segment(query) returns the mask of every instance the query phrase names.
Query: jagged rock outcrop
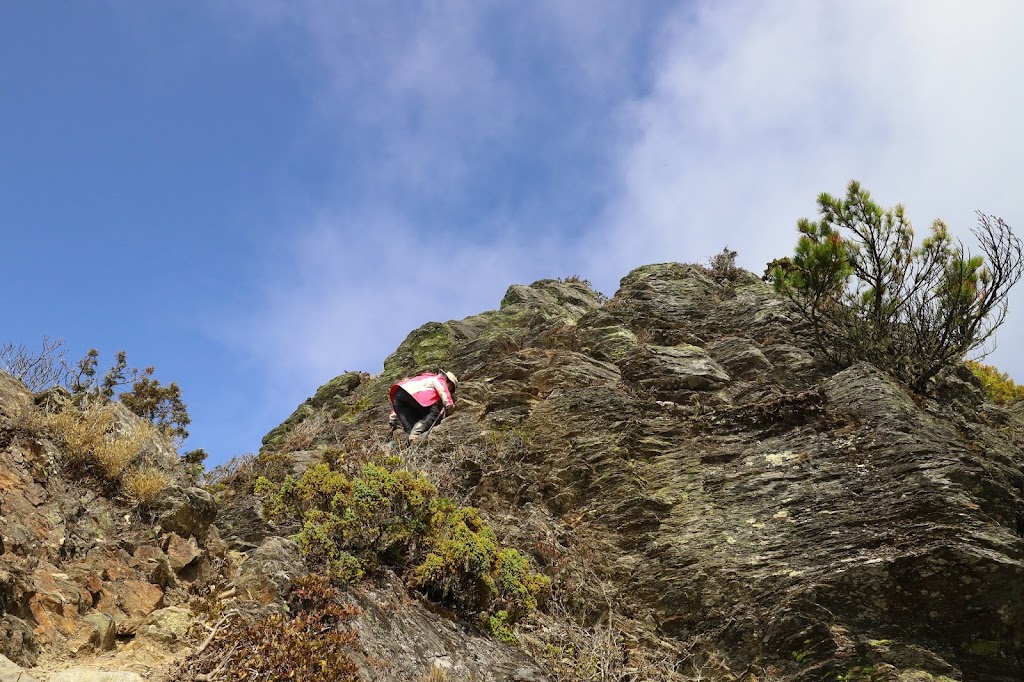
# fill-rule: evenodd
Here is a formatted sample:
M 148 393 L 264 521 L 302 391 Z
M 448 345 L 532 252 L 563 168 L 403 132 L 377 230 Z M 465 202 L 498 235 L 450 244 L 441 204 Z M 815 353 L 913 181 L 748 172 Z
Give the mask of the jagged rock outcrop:
M 397 682 L 424 679 L 432 668 L 446 669 L 449 680 L 564 680 L 597 666 L 626 680 L 947 681 L 1009 682 L 1024 678 L 1024 402 L 1001 407 L 987 402 L 969 373 L 950 372 L 925 396 L 914 395 L 868 364 L 834 368 L 817 359 L 786 303 L 749 272 L 725 280 L 698 266 L 660 263 L 631 271 L 610 300 L 581 282 L 548 280 L 510 287 L 498 310 L 415 329 L 387 360 L 379 377 L 351 371 L 329 381 L 265 438 L 261 464 L 299 472 L 323 457 L 380 448 L 433 476 L 443 493 L 478 507 L 502 540 L 526 553 L 555 583 L 547 610 L 518 625 L 519 647 L 485 634 L 476 619 L 458 616 L 410 591 L 403 577 L 383 567 L 345 593 L 359 611 L 351 655 L 364 679 Z M 209 492 L 188 486 L 181 474 L 143 518 L 113 495 L 65 476 L 59 444 L 19 427 L 19 406 L 34 402 L 26 387 L 0 371 L 0 678 L 128 679 L 198 645 L 191 608 L 265 615 L 281 611 L 290 586 L 306 569 L 286 528 L 262 520 L 250 470 L 240 485 Z M 439 366 L 459 374 L 458 409 L 431 432 L 427 446 L 404 450 L 386 429 L 388 386 L 403 375 Z M 113 665 L 78 666 L 89 655 Z M 172 450 L 156 459 L 174 468 Z
M 152 613 L 185 604 L 223 574 L 227 549 L 211 524 L 217 512 L 208 492 L 187 485 L 173 445 L 157 433 L 147 436 L 136 456 L 161 473 L 169 487 L 145 510 L 129 504 L 118 482 L 83 472 L 42 420 L 42 406 L 21 382 L 0 371 L 0 652 L 15 665 L 29 670 L 22 679 L 63 680 L 141 680 L 136 673 L 117 669 L 128 665 L 127 661 L 106 660 L 107 670 L 74 670 L 73 660 L 122 650 L 150 621 Z M 118 404 L 113 404 L 110 432 L 132 431 L 142 420 Z M 159 665 L 164 656 L 159 647 L 150 647 L 145 670 Z M 56 671 L 59 659 L 73 658 L 67 671 Z
M 626 650 L 650 646 L 674 653 L 678 673 L 725 679 L 792 680 L 1017 680 L 1024 677 L 1024 411 L 987 404 L 969 376 L 944 376 L 930 396 L 915 396 L 869 365 L 835 369 L 817 360 L 785 302 L 749 272 L 721 282 L 700 266 L 664 264 L 638 268 L 623 279 L 617 295 L 606 301 L 583 283 L 548 280 L 510 288 L 498 311 L 418 329 L 389 357 L 379 378 L 349 372 L 330 383 L 264 441 L 267 451 L 279 450 L 300 425 L 327 411 L 320 444 L 383 439 L 387 385 L 402 375 L 441 364 L 460 375 L 459 410 L 433 431 L 426 463 L 446 463 L 464 496 L 483 510 L 510 542 L 529 552 L 551 574 L 583 583 L 572 597 L 584 622 L 614 617 Z M 317 443 L 303 445 L 307 462 Z

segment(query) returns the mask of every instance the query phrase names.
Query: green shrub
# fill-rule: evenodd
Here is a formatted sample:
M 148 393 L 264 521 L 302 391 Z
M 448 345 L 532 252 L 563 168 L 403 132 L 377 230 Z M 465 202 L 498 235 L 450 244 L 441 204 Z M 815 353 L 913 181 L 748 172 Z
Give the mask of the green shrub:
M 279 485 L 262 476 L 257 482 L 256 493 L 264 496 L 264 512 L 269 520 L 296 519 L 303 524 L 295 539 L 305 555 L 313 560 L 328 563 L 339 574 L 358 577 L 353 558 L 364 571 L 379 562 L 400 565 L 407 557 L 415 541 L 424 535 L 430 516 L 430 501 L 437 495 L 434 486 L 421 475 L 404 470 L 394 471 L 372 463 L 364 463 L 359 476 L 351 478 L 323 462 L 310 467 L 299 480 L 289 475 Z
M 350 476 L 324 462 L 310 467 L 299 479 L 289 475 L 279 484 L 261 476 L 256 485 L 256 493 L 264 497 L 264 512 L 269 520 L 299 520 L 302 528 L 294 538 L 308 561 L 329 565 L 336 577 L 351 582 L 380 564 L 406 570 L 410 585 L 433 599 L 470 613 L 502 609 L 511 623 L 538 606 L 538 598 L 550 588 L 549 579 L 531 570 L 529 559 L 515 550 L 501 547 L 493 531 L 485 524 L 477 510 L 439 496 L 434 485 L 421 474 L 379 463 L 365 462 Z
M 517 617 L 538 607 L 538 595 L 545 594 L 549 591 L 551 583 L 549 577 L 533 572 L 526 556 L 513 549 L 503 549 L 498 554 L 495 570 L 499 602 L 510 612 Z
M 204 472 L 203 476 L 204 486 L 212 493 L 228 492 L 232 494 L 251 494 L 258 478 L 263 477 L 274 483 L 282 483 L 295 466 L 293 460 L 285 453 L 265 451 L 258 454 L 249 453 L 233 457 L 227 462 Z
M 413 583 L 429 595 L 439 600 L 453 603 L 465 610 L 473 611 L 485 608 L 497 595 L 496 582 L 494 576 L 499 548 L 495 533 L 483 523 L 476 508 L 458 507 L 451 499 L 443 498 L 435 503 L 430 522 L 430 532 L 425 541 L 428 551 L 414 571 Z
M 180 455 L 180 460 L 187 477 L 191 484 L 197 485 L 202 481 L 205 471 L 204 462 L 208 458 L 208 454 L 203 448 L 199 448 L 184 453 Z
M 967 361 L 965 364 L 980 381 L 987 398 L 998 404 L 1002 404 L 1024 397 L 1024 386 L 1017 386 L 1008 374 L 1001 372 L 995 367 L 975 361 Z
M 842 366 L 864 359 L 921 393 L 941 370 L 957 365 L 967 353 L 984 345 L 1005 318 L 1008 293 L 1024 272 L 1024 246 L 1002 219 L 978 213 L 979 227 L 973 231 L 984 256 L 971 255 L 939 219 L 933 222 L 930 236 L 914 247 L 914 232 L 901 205 L 888 210 L 872 201 L 869 193 L 856 182 L 850 182 L 845 200 L 823 193 L 818 198 L 820 222 L 801 219 L 798 224 L 799 237 L 793 258 L 774 260 L 767 275 L 778 291 L 789 298 L 812 330 L 815 343 L 826 358 Z
M 496 639 L 511 644 L 518 644 L 519 640 L 510 626 L 510 619 L 507 611 L 502 610 L 486 617 L 485 624 L 486 628 Z
M 116 397 L 131 411 L 153 423 L 167 437 L 182 440 L 188 436 L 186 428 L 191 421 L 187 409 L 181 398 L 181 390 L 174 381 L 164 386 L 154 376 L 155 368 L 151 366 L 143 369 L 128 366 L 126 351 L 118 351 L 114 364 L 107 370 L 102 379 L 98 378 L 99 351 L 93 347 L 77 364 L 75 371 L 67 370 L 63 380 L 78 405 L 108 402 Z

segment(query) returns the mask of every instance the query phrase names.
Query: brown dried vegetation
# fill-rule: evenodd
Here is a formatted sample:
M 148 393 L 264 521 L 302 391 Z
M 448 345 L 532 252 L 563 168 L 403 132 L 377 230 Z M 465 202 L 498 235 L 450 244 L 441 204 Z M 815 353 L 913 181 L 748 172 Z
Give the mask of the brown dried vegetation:
M 357 633 L 347 624 L 360 613 L 356 608 L 342 604 L 339 591 L 324 576 L 311 576 L 296 580 L 290 613 L 277 614 L 264 618 L 252 618 L 237 613 L 225 616 L 189 662 L 181 678 L 186 681 L 211 682 L 218 680 L 301 680 L 305 682 L 353 682 L 359 679 L 356 666 L 350 655 L 357 641 Z

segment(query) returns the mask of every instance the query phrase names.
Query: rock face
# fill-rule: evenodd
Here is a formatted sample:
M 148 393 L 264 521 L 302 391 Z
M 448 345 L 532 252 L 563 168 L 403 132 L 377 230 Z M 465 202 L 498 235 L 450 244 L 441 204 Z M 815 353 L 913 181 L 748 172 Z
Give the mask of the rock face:
M 116 482 L 78 468 L 62 449 L 62 443 L 44 423 L 33 395 L 16 379 L 0 371 L 0 654 L 24 668 L 46 664 L 52 671 L 54 658 L 82 658 L 112 652 L 131 640 L 156 610 L 186 603 L 194 594 L 206 591 L 223 564 L 224 547 L 211 523 L 217 510 L 208 492 L 174 484 L 184 479 L 172 443 L 155 433 L 141 449 L 149 464 L 163 469 L 173 483 L 152 509 L 133 508 L 125 502 Z M 72 670 L 52 676 L 32 670 L 26 673 L 42 679 L 120 680 L 141 679 L 137 674 L 117 672 L 117 663 L 112 671 Z M 140 418 L 115 404 L 112 431 L 128 428 Z
M 460 375 L 459 410 L 432 431 L 427 461 L 454 462 L 458 490 L 553 577 L 575 580 L 574 607 L 589 624 L 615 618 L 625 660 L 644 647 L 660 648 L 683 677 L 637 679 L 698 679 L 699 669 L 717 679 L 800 680 L 1020 680 L 1024 672 L 1024 411 L 985 404 L 969 377 L 946 377 L 929 396 L 914 396 L 868 364 L 836 369 L 818 362 L 783 300 L 748 272 L 731 281 L 717 281 L 699 266 L 666 264 L 641 267 L 624 278 L 616 296 L 606 301 L 582 283 L 549 280 L 510 288 L 498 311 L 416 329 L 385 363 L 382 377 L 346 374 L 326 386 L 265 440 L 267 451 L 281 450 L 290 432 L 326 410 L 331 431 L 321 443 L 381 439 L 390 382 L 424 368 L 442 366 Z
M 366 680 L 424 680 L 433 667 L 444 668 L 450 680 L 468 679 L 483 682 L 542 682 L 549 679 L 541 667 L 522 650 L 502 643 L 468 624 L 441 617 L 408 598 L 407 589 L 401 581 L 392 576 L 389 580 L 360 586 L 351 591 L 352 602 L 363 612 L 356 625 L 362 650 L 356 656 Z
M 1003 407 L 987 403 L 968 373 L 950 372 L 925 396 L 914 396 L 872 366 L 830 367 L 818 361 L 784 302 L 749 272 L 723 281 L 697 265 L 661 264 L 639 268 L 623 278 L 619 292 L 608 301 L 583 282 L 548 280 L 510 287 L 498 310 L 416 329 L 386 361 L 380 377 L 351 371 L 329 381 L 264 439 L 265 464 L 299 471 L 322 458 L 373 447 L 431 474 L 444 494 L 479 508 L 504 543 L 527 553 L 555 584 L 546 611 L 518 625 L 519 646 L 510 646 L 407 591 L 403 577 L 383 570 L 347 592 L 362 613 L 353 621 L 359 644 L 352 652 L 363 679 L 396 682 L 425 679 L 431 668 L 446 671 L 447 679 L 495 682 L 588 679 L 843 682 L 1009 682 L 1024 679 L 1024 402 Z M 227 608 L 258 615 L 280 611 L 292 581 L 308 570 L 286 529 L 263 522 L 250 484 L 212 496 L 172 471 L 174 483 L 144 514 L 125 507 L 112 492 L 65 472 L 59 444 L 27 427 L 23 407 L 34 400 L 23 384 L 0 372 L 0 680 L 140 680 L 122 656 L 185 656 L 210 629 L 196 623 Z M 403 375 L 443 367 L 460 375 L 456 412 L 431 431 L 427 444 L 409 450 L 387 440 L 388 386 Z M 153 445 L 159 466 L 174 468 L 174 449 Z M 55 672 L 54 656 L 71 658 Z

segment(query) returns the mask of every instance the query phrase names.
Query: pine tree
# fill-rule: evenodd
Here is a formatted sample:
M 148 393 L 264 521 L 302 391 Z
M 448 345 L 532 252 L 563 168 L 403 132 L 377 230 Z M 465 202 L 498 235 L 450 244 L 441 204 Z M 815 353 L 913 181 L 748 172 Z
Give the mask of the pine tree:
M 969 352 L 982 348 L 1005 319 L 1008 293 L 1024 272 L 1021 242 L 1001 219 L 978 212 L 978 226 L 973 230 L 983 255 L 971 255 L 940 219 L 933 222 L 929 236 L 914 248 L 914 232 L 902 205 L 887 209 L 874 202 L 868 191 L 852 180 L 844 200 L 823 192 L 818 198 L 819 222 L 801 219 L 796 226 L 800 234 L 793 257 L 772 262 L 768 275 L 778 291 L 789 298 L 813 331 L 815 344 L 829 360 L 843 367 L 860 360 L 869 361 L 921 393 L 939 372 L 960 362 Z

